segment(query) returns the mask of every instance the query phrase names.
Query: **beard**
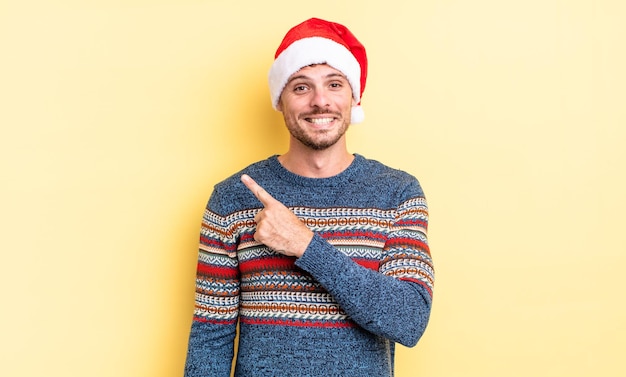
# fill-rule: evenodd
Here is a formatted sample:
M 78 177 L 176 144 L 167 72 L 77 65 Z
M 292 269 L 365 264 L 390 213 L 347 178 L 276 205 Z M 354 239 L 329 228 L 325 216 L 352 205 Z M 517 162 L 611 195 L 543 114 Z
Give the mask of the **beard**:
M 323 114 L 328 115 L 332 115 L 337 118 L 340 123 L 339 127 L 337 128 L 326 130 L 316 130 L 308 131 L 299 125 L 296 119 L 284 117 L 284 121 L 291 136 L 310 149 L 318 151 L 324 150 L 334 145 L 342 138 L 349 128 L 350 120 L 343 117 L 341 113 L 335 113 L 329 114 L 328 112 L 316 111 L 302 115 L 301 118 L 304 119 L 312 115 L 318 115 Z

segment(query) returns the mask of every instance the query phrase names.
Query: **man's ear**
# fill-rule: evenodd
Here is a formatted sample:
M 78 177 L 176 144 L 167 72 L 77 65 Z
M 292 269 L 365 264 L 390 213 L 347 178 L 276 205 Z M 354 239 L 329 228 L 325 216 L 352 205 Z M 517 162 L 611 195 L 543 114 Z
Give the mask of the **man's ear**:
M 276 106 L 276 110 L 280 112 L 282 112 L 282 103 L 279 97 L 279 100 Z

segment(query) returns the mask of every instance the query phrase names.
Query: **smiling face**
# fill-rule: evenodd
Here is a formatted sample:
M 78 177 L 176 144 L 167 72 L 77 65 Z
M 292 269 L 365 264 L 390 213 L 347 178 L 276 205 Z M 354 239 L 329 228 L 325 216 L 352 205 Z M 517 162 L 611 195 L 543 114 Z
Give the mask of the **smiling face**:
M 343 138 L 350 124 L 351 109 L 353 104 L 352 91 L 347 78 L 339 71 L 325 64 L 306 66 L 292 75 L 284 88 L 277 107 L 282 113 L 287 127 L 292 137 L 292 142 L 297 142 L 313 150 L 324 150 L 334 145 Z

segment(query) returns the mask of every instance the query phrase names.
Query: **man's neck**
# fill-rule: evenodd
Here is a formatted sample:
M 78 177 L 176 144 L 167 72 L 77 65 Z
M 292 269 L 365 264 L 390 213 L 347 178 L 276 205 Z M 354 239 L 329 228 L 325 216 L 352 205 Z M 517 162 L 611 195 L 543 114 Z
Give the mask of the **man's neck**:
M 322 151 L 308 150 L 299 150 L 292 148 L 286 153 L 278 157 L 279 161 L 284 168 L 295 174 L 306 177 L 313 178 L 326 178 L 334 176 L 344 171 L 354 161 L 354 156 L 348 152 L 345 146 L 342 148 L 330 148 Z

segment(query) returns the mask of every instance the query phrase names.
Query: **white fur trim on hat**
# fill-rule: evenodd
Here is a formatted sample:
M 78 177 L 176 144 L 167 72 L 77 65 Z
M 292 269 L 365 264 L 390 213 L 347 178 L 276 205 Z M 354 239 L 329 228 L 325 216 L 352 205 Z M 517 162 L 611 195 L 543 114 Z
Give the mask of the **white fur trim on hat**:
M 276 109 L 282 92 L 290 77 L 302 68 L 314 64 L 327 64 L 343 73 L 350 83 L 354 100 L 358 103 L 360 102 L 360 85 L 361 67 L 352 53 L 344 46 L 332 40 L 321 37 L 310 37 L 297 40 L 287 47 L 275 60 L 269 71 L 269 82 L 272 105 Z M 358 123 L 364 119 L 363 112 L 360 106 L 353 106 L 352 123 Z

